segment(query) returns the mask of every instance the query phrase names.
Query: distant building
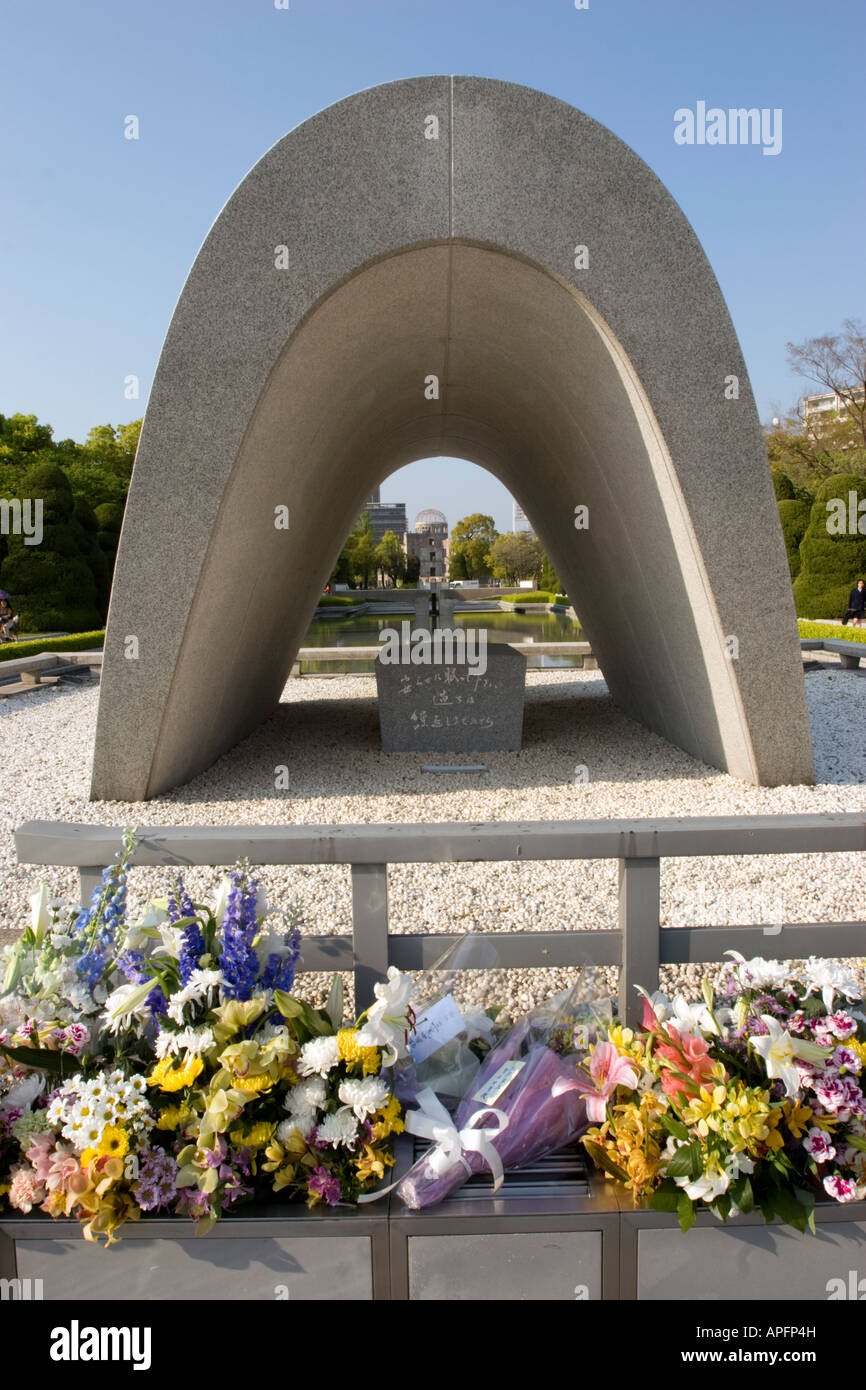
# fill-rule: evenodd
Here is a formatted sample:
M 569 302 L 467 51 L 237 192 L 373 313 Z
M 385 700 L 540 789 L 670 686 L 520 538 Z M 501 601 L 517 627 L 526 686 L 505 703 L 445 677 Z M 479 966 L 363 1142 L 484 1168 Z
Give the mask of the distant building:
M 447 581 L 449 547 L 447 518 L 437 509 L 425 509 L 416 516 L 413 530 L 405 534 L 405 548 L 407 556 L 418 555 L 420 563 L 419 584 Z
M 522 531 L 532 532 L 533 528 L 525 513 L 517 501 L 513 499 L 512 504 L 512 531 L 515 533 Z
M 402 541 L 407 529 L 406 503 L 381 503 L 380 498 L 380 488 L 376 487 L 371 494 L 364 507 L 364 511 L 368 513 L 376 544 L 380 543 L 387 531 L 392 531 Z
M 804 421 L 814 427 L 818 427 L 826 421 L 830 421 L 837 415 L 848 415 L 848 408 L 843 398 L 835 390 L 804 397 L 802 403 L 802 416 Z M 864 396 L 863 389 L 851 388 L 851 392 L 856 400 L 862 401 Z

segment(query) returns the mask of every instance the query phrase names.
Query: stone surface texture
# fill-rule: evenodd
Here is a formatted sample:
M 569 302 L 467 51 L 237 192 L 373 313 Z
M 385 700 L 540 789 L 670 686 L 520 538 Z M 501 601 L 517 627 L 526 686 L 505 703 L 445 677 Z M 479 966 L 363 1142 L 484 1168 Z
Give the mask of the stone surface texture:
M 449 661 L 425 665 L 375 663 L 382 749 L 387 753 L 424 752 L 480 752 L 492 750 L 519 750 L 521 745 L 527 665 L 523 656 L 504 644 L 486 645 L 486 670 L 476 675 L 467 662 Z
M 107 635 L 92 787 L 94 797 L 137 801 L 189 780 L 250 733 L 273 711 L 335 557 L 372 487 L 411 460 L 443 454 L 465 457 L 497 474 L 529 514 L 579 614 L 614 698 L 624 711 L 704 762 L 765 786 L 811 782 L 813 769 L 790 579 L 759 423 L 740 348 L 716 280 L 679 206 L 635 153 L 586 115 L 542 93 L 486 78 L 416 78 L 364 91 L 318 114 L 275 145 L 244 179 L 213 225 L 187 280 L 170 325 L 147 411 L 121 539 Z M 578 505 L 589 507 L 589 529 L 574 529 Z M 575 269 L 575 247 L 588 247 L 588 268 Z M 278 507 L 289 507 L 289 529 L 274 526 Z M 439 117 L 438 139 L 425 138 L 429 115 Z M 738 378 L 738 398 L 725 399 L 726 378 Z

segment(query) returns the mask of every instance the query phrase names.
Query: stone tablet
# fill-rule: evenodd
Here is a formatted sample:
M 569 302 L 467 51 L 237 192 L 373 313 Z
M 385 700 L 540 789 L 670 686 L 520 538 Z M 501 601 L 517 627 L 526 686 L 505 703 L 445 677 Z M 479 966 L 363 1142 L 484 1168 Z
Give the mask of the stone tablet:
M 382 746 L 384 752 L 474 752 L 521 749 L 526 667 L 525 657 L 505 644 L 487 646 L 487 668 L 483 675 L 472 674 L 472 668 L 465 663 L 450 662 L 422 665 L 398 664 L 389 665 L 377 660 L 376 672 Z

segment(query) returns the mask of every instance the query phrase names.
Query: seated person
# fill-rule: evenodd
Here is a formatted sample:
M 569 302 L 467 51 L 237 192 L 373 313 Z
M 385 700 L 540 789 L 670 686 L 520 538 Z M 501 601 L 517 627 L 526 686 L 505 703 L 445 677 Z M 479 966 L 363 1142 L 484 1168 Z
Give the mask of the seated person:
M 17 640 L 19 620 L 12 610 L 10 596 L 4 591 L 0 591 L 0 642 L 5 642 Z

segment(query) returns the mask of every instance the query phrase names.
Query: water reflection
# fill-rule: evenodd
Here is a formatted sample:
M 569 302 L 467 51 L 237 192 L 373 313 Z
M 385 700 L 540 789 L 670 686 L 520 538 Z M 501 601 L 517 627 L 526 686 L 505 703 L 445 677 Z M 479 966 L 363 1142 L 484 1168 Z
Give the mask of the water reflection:
M 487 629 L 489 642 L 547 642 L 584 640 L 580 624 L 562 614 L 521 614 L 500 612 L 455 614 L 457 625 Z M 393 616 L 365 614 L 354 616 L 338 616 L 313 619 L 302 643 L 304 647 L 350 647 L 378 645 L 380 632 L 385 628 L 398 628 L 402 621 L 414 621 L 412 614 L 395 612 Z M 349 672 L 374 671 L 373 661 L 348 663 L 335 660 L 303 663 L 304 672 Z M 571 655 L 537 655 L 528 657 L 528 666 L 535 668 L 567 667 L 578 668 L 583 667 L 583 657 Z

